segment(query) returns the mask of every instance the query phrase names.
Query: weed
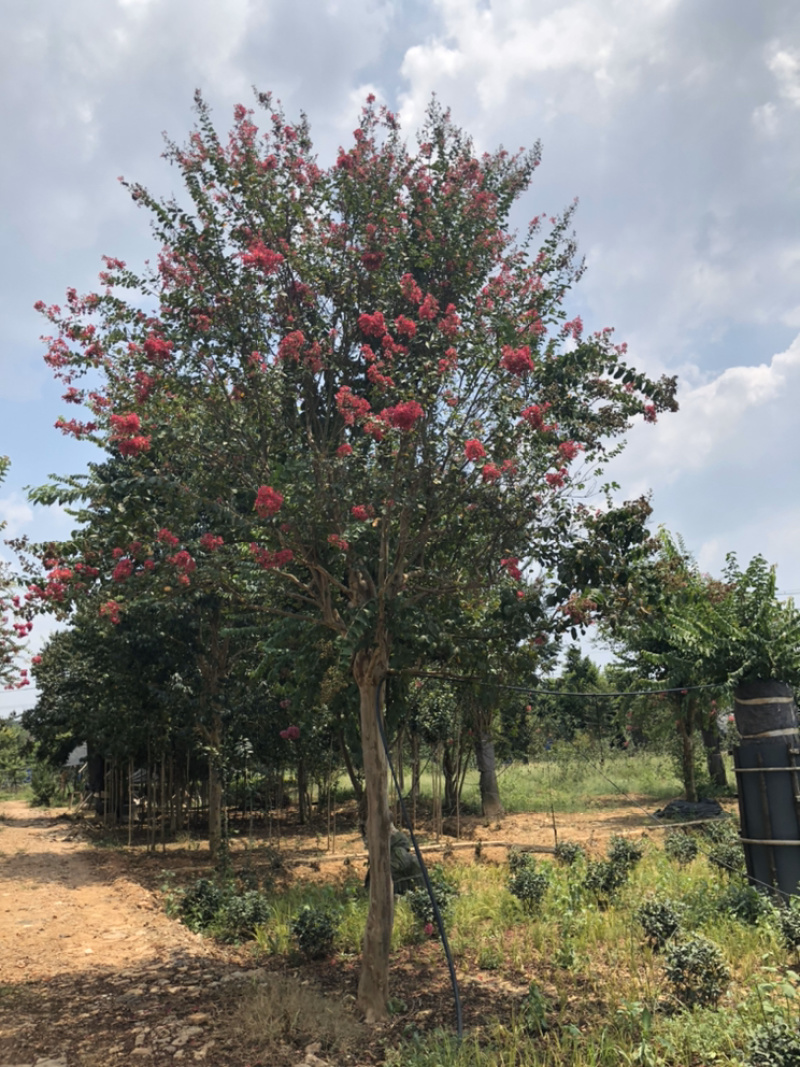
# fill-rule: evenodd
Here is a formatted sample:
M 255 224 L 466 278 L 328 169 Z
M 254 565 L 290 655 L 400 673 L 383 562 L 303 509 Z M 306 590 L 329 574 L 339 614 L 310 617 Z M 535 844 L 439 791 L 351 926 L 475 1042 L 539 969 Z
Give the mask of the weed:
M 266 923 L 271 915 L 271 908 L 265 897 L 256 890 L 251 890 L 239 895 L 234 895 L 227 898 L 217 913 L 214 924 L 221 939 L 231 942 L 255 938 L 255 927 Z
M 745 1062 L 746 1067 L 800 1067 L 800 1034 L 796 1026 L 791 1028 L 783 1019 L 776 1019 L 758 1028 L 749 1043 L 746 1051 Z
M 752 886 L 732 881 L 719 898 L 720 907 L 738 921 L 750 925 L 756 925 L 760 919 L 767 917 L 772 909 L 768 899 Z
M 527 1033 L 533 1036 L 542 1034 L 550 1028 L 547 1019 L 550 1004 L 536 982 L 531 982 L 528 993 L 523 1003 L 521 1011 L 521 1021 Z
M 675 997 L 686 1007 L 715 1005 L 730 982 L 730 971 L 718 946 L 700 934 L 669 944 L 665 956 L 665 974 L 672 986 Z
M 223 894 L 220 888 L 212 881 L 200 878 L 196 881 L 192 887 L 185 891 L 178 905 L 178 912 L 185 925 L 195 932 L 202 932 L 206 930 L 213 924 L 217 914 L 223 903 Z

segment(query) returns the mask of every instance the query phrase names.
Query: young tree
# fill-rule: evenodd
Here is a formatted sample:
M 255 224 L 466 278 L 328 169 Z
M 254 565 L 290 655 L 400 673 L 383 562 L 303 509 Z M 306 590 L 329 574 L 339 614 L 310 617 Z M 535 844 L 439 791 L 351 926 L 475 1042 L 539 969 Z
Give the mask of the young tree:
M 395 116 L 369 99 L 349 147 L 325 169 L 314 158 L 306 120 L 291 125 L 268 94 L 257 97 L 269 117 L 263 134 L 245 106 L 237 106 L 231 136 L 221 141 L 199 97 L 197 127 L 185 148 L 169 143 L 166 154 L 184 180 L 183 200 L 161 201 L 136 184 L 127 186 L 137 204 L 150 212 L 160 249 L 156 266 L 140 275 L 109 258 L 101 292 L 82 296 L 70 290 L 66 308 L 40 306 L 55 327 L 46 359 L 67 384 L 66 400 L 89 404 L 90 421 L 61 420 L 63 431 L 92 437 L 118 457 L 129 493 L 147 492 L 154 479 L 170 493 L 165 512 L 141 508 L 137 538 L 147 549 L 171 512 L 187 500 L 205 523 L 169 528 L 176 539 L 169 562 L 190 583 L 198 579 L 203 538 L 222 537 L 220 526 L 237 516 L 219 555 L 234 572 L 249 566 L 252 597 L 333 635 L 358 687 L 371 877 L 359 1002 L 369 1021 L 386 1017 L 392 905 L 386 765 L 377 720 L 384 681 L 406 624 L 438 600 L 454 602 L 500 586 L 513 587 L 531 568 L 551 577 L 551 601 L 584 618 L 597 607 L 586 588 L 612 571 L 624 548 L 619 529 L 639 529 L 648 508 L 639 501 L 597 516 L 582 504 L 583 476 L 596 473 L 632 418 L 675 409 L 675 380 L 651 381 L 627 366 L 608 329 L 586 336 L 579 317 L 568 321 L 562 303 L 581 271 L 570 232 L 572 209 L 550 222 L 536 218 L 519 241 L 507 228 L 511 206 L 528 188 L 540 152 L 476 154 L 469 139 L 434 102 L 413 151 L 403 141 Z M 154 578 L 136 558 L 125 575 L 126 592 Z M 252 565 L 293 603 L 291 610 L 271 602 Z
M 32 616 L 33 612 L 30 606 L 31 597 L 20 594 L 18 585 L 6 564 L 0 559 L 0 687 L 7 689 L 22 688 L 30 684 L 28 668 L 20 667 L 18 660 L 25 650 L 25 640 L 33 628 Z M 0 484 L 2 484 L 9 466 L 8 457 L 0 456 Z M 0 521 L 0 534 L 5 529 L 6 523 Z

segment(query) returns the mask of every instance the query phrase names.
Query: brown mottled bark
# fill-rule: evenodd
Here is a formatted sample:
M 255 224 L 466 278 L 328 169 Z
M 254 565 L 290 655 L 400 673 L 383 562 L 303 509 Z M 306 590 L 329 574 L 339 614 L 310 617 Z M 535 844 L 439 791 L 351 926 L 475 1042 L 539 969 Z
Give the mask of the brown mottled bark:
M 352 670 L 360 693 L 360 719 L 367 806 L 366 832 L 370 866 L 369 901 L 357 1001 L 368 1023 L 380 1022 L 388 1017 L 388 975 L 390 946 L 393 923 L 393 890 L 390 859 L 390 841 L 391 825 L 387 779 L 387 762 L 376 718 L 376 701 L 379 688 L 386 676 L 388 658 L 386 648 L 379 646 L 356 654 Z

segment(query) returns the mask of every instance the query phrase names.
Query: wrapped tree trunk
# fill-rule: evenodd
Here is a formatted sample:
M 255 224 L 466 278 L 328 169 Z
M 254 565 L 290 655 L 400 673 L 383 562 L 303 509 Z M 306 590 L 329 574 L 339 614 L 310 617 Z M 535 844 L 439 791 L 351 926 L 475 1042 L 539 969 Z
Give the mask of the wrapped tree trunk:
M 388 1018 L 388 975 L 390 946 L 393 923 L 393 887 L 391 873 L 390 841 L 391 827 L 387 781 L 387 762 L 376 717 L 376 705 L 379 689 L 386 676 L 388 661 L 386 648 L 379 646 L 370 650 L 357 652 L 352 669 L 360 694 L 360 719 L 367 807 L 366 833 L 370 867 L 369 900 L 357 1001 L 369 1024 Z

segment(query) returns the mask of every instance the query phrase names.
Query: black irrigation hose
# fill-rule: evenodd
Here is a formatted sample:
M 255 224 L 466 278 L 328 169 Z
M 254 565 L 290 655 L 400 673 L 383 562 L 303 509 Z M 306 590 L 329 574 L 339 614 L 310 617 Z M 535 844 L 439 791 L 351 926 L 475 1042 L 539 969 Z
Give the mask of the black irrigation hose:
M 456 1018 L 457 1036 L 460 1041 L 463 1037 L 463 1023 L 461 1002 L 457 978 L 453 959 L 448 940 L 442 915 L 437 902 L 424 860 L 411 824 L 391 757 L 380 711 L 380 700 L 383 682 L 377 688 L 375 708 L 376 719 L 387 760 L 399 801 L 404 821 L 408 830 L 425 885 L 430 899 L 446 957 L 452 985 Z

